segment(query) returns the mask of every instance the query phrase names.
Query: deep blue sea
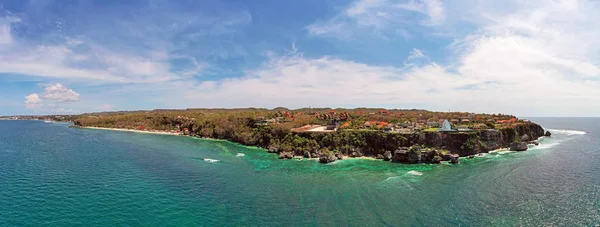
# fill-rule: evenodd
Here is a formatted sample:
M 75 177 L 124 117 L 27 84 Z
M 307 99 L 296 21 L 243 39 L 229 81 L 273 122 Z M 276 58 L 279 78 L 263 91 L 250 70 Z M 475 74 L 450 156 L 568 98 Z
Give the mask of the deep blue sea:
M 37 121 L 0 121 L 0 226 L 516 226 L 600 226 L 600 118 L 530 118 L 553 132 L 553 137 L 543 139 L 540 145 L 525 152 L 513 153 L 502 151 L 471 159 L 462 159 L 459 165 L 405 165 L 365 159 L 349 159 L 325 165 L 312 160 L 278 160 L 276 156 L 259 149 L 241 146 L 228 142 L 181 137 L 88 129 L 69 128 L 66 124 Z

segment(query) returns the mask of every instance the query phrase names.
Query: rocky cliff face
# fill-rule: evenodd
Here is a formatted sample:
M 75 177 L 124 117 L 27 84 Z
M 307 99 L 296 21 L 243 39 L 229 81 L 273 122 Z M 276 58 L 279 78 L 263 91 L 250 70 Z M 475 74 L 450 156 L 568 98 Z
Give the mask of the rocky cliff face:
M 481 153 L 485 153 L 492 150 L 509 147 L 512 142 L 526 142 L 536 140 L 536 139 L 545 135 L 543 128 L 541 126 L 534 123 L 526 122 L 515 126 L 499 130 L 487 130 L 474 132 L 456 133 L 425 132 L 420 143 L 432 147 L 439 147 L 450 151 L 461 156 L 466 156 Z

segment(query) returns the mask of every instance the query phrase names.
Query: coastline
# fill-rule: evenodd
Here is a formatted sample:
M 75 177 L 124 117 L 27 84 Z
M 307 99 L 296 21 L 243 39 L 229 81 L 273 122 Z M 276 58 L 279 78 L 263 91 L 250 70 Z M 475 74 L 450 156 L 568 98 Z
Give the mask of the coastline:
M 176 136 L 180 136 L 189 137 L 208 140 L 219 141 L 223 141 L 232 142 L 232 141 L 220 139 L 208 138 L 204 138 L 191 136 L 180 133 L 175 133 L 163 131 L 156 130 L 150 131 L 130 129 L 118 128 L 93 127 L 85 127 L 77 126 L 76 128 L 87 129 L 103 130 L 110 131 L 116 131 L 129 132 L 147 134 L 163 135 Z M 368 156 L 354 157 L 343 155 L 341 160 L 352 159 L 359 159 L 375 161 L 380 160 L 376 158 Z M 319 158 L 305 158 L 301 156 L 295 156 L 291 159 L 302 160 L 306 160 L 319 161 Z M 267 151 L 267 149 L 255 146 L 251 146 L 245 145 L 239 143 L 233 142 L 242 146 L 261 149 Z
M 115 131 L 132 132 L 136 133 L 151 134 L 161 135 L 180 136 L 184 136 L 183 134 L 179 133 L 177 133 L 162 131 L 155 130 L 151 131 L 139 130 L 133 129 L 115 128 L 95 127 L 80 127 L 78 128 L 89 129 L 104 130 Z
M 499 130 L 493 131 L 481 131 L 477 133 L 468 133 L 448 134 L 444 136 L 438 133 L 425 135 L 424 141 L 411 145 L 399 148 L 390 154 L 390 150 L 386 151 L 391 157 L 386 158 L 393 162 L 410 164 L 425 163 L 437 164 L 435 163 L 449 162 L 455 164 L 459 162 L 460 157 L 465 157 L 472 158 L 477 154 L 487 153 L 494 154 L 501 154 L 506 153 L 505 140 L 512 141 L 517 140 L 520 134 L 529 136 L 535 140 L 528 139 L 525 141 L 533 141 L 544 136 L 543 132 L 540 126 L 536 124 L 519 125 L 511 131 L 504 132 L 509 138 L 502 138 L 503 132 Z M 301 159 L 316 160 L 322 163 L 329 163 L 345 159 L 357 159 L 374 160 L 385 159 L 382 152 L 373 152 L 364 154 L 359 151 L 351 150 L 333 155 L 327 153 L 323 153 L 320 150 L 299 152 L 297 150 L 287 151 L 278 150 L 281 148 L 269 143 L 268 147 L 262 146 L 244 144 L 243 141 L 238 141 L 234 138 L 226 139 L 218 139 L 196 135 L 189 135 L 167 131 L 155 130 L 144 130 L 87 126 L 78 126 L 77 123 L 71 127 L 89 129 L 117 131 L 162 135 L 177 136 L 188 136 L 192 138 L 220 141 L 226 141 L 236 143 L 240 145 L 260 149 L 270 153 L 275 153 L 279 154 L 279 159 Z M 459 153 L 440 154 L 437 149 L 443 149 L 444 147 L 437 146 L 442 140 L 451 141 L 461 145 Z M 429 144 L 432 148 L 422 148 L 418 143 Z M 492 144 L 495 149 L 486 146 L 484 142 Z M 387 134 L 377 135 L 379 137 L 383 136 L 387 139 Z M 416 145 L 413 149 L 418 149 L 415 154 L 411 150 Z M 481 140 L 480 133 L 485 140 Z M 320 140 L 317 138 L 311 138 L 314 140 Z M 526 144 L 524 141 L 518 144 Z M 325 148 L 325 152 L 330 151 Z

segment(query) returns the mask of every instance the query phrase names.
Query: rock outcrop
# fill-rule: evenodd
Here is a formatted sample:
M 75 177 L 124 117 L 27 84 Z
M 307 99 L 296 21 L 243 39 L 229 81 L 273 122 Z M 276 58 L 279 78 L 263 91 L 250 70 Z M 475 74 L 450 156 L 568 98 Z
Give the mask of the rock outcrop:
M 422 162 L 421 161 L 421 151 L 419 150 L 409 150 L 409 152 L 407 154 L 408 163 L 414 164 Z
M 279 155 L 279 159 L 292 159 L 294 157 L 292 152 L 280 152 Z
M 303 157 L 306 158 L 311 158 L 312 157 L 310 152 L 309 151 L 305 151 L 303 154 Z
M 527 143 L 525 142 L 514 142 L 510 144 L 510 151 L 526 151 L 528 148 Z
M 546 131 L 544 135 L 544 136 L 549 137 L 551 136 L 551 132 L 550 131 Z
M 278 153 L 279 149 L 279 148 L 273 145 L 270 145 L 267 150 L 268 150 L 269 153 Z
M 450 163 L 454 164 L 458 164 L 460 159 L 460 156 L 457 154 L 451 154 L 450 157 Z
M 348 156 L 353 157 L 361 157 L 364 155 L 359 151 L 355 151 L 353 152 Z
M 329 163 L 333 162 L 337 160 L 336 156 L 333 154 L 321 154 L 321 156 L 319 158 L 319 162 L 322 163 Z
M 399 163 L 407 163 L 408 161 L 408 150 L 406 149 L 398 149 L 396 150 L 395 150 L 392 158 L 392 162 Z
M 389 151 L 385 151 L 385 153 L 383 155 L 383 160 L 386 161 L 390 161 L 392 158 L 392 152 L 388 150 Z

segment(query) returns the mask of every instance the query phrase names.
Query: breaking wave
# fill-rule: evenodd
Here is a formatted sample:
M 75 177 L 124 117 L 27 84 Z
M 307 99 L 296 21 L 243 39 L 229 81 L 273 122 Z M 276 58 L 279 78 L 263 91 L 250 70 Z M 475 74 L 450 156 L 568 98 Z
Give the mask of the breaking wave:
M 424 174 L 422 172 L 411 170 L 413 171 L 408 171 L 407 174 L 411 175 L 420 176 Z
M 553 147 L 559 144 L 560 143 L 551 143 L 547 144 L 540 144 L 536 146 L 529 148 L 529 150 L 533 150 L 548 149 Z
M 241 157 L 246 155 L 243 153 L 238 153 L 237 152 L 236 157 Z
M 504 150 L 502 151 L 497 152 L 497 154 L 503 155 L 502 154 L 514 153 L 517 151 Z
M 389 177 L 384 180 L 385 181 L 396 179 L 399 177 L 397 176 L 392 176 L 394 177 Z
M 549 129 L 547 130 L 554 134 L 572 135 L 583 135 L 588 133 L 584 131 L 575 130 L 559 129 L 558 129 Z
M 219 162 L 219 160 L 214 159 L 204 158 L 204 161 L 212 163 Z

